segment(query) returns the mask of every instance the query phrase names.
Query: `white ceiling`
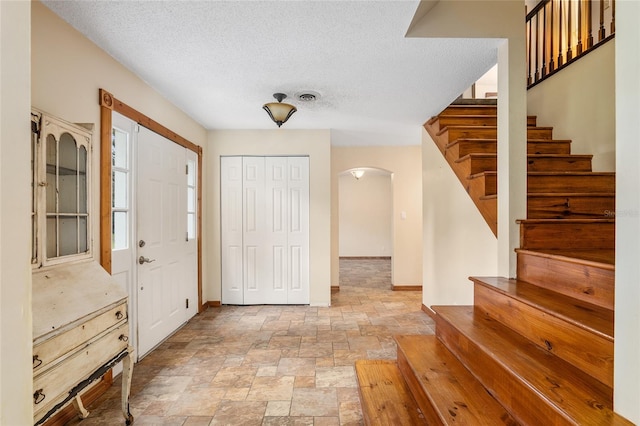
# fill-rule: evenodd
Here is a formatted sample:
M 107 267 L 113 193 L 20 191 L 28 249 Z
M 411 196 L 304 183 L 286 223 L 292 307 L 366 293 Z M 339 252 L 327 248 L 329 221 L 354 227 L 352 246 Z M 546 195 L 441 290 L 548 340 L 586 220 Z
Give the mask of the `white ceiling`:
M 271 129 L 277 127 L 261 108 L 277 92 L 286 93 L 298 110 L 283 127 L 287 129 L 331 129 L 333 145 L 408 145 L 420 143 L 420 125 L 447 105 L 495 63 L 498 40 L 424 39 L 404 37 L 420 1 L 396 0 L 278 1 L 47 1 L 43 3 L 207 129 Z M 312 90 L 322 96 L 314 103 L 302 103 L 294 95 Z

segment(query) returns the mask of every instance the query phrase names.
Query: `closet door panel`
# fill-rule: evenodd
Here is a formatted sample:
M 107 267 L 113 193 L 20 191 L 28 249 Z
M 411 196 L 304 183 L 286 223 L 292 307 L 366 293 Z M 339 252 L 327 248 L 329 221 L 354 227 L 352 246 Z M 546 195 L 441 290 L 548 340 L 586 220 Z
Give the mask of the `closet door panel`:
M 268 235 L 268 229 L 265 213 L 266 196 L 265 179 L 265 157 L 243 157 L 243 204 L 243 218 L 244 230 L 243 234 L 244 274 L 244 304 L 253 304 L 268 303 L 269 294 L 265 276 L 269 274 L 271 263 L 269 259 L 271 254 L 266 243 Z
M 243 176 L 242 163 L 242 157 L 221 157 L 221 235 L 222 257 L 222 302 L 228 304 L 244 304 L 243 278 L 243 231 L 242 180 Z
M 309 303 L 309 175 L 309 157 L 288 157 L 288 164 L 288 230 L 287 234 L 288 238 L 289 278 L 288 282 L 287 303 L 292 304 L 304 304 Z

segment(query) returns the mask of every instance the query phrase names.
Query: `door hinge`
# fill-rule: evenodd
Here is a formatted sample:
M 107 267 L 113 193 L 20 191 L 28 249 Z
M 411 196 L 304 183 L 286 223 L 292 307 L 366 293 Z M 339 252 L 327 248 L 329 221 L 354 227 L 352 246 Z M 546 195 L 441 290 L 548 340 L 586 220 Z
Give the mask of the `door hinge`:
M 185 174 L 187 174 L 188 176 L 189 172 L 189 167 L 188 163 L 186 164 L 185 165 Z
M 140 126 L 136 124 L 135 126 L 134 124 L 134 131 L 137 133 L 141 132 L 140 131 Z
M 189 307 L 189 300 L 187 297 L 186 302 L 186 309 L 190 308 Z
M 189 240 L 189 232 L 187 231 L 185 235 L 185 241 L 188 242 Z

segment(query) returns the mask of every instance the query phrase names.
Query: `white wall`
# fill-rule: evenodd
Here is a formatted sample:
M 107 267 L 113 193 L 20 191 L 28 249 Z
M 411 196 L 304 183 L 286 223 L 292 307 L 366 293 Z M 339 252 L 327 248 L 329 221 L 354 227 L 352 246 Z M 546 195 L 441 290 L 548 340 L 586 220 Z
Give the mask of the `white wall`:
M 615 98 L 615 48 L 616 40 L 614 39 L 591 52 L 564 69 L 528 90 L 527 103 L 528 115 L 537 115 L 538 126 L 553 126 L 555 139 L 572 139 L 572 154 L 593 154 L 593 171 L 616 171 L 615 146 L 615 113 L 616 109 Z
M 353 168 L 370 167 L 390 171 L 393 175 L 392 230 L 392 284 L 398 286 L 411 286 L 422 285 L 422 212 L 421 147 L 417 145 L 413 146 L 341 147 L 331 147 L 331 217 L 337 219 L 339 215 L 339 176 L 344 172 Z M 333 286 L 339 286 L 339 238 L 340 232 L 338 220 L 331 220 L 331 282 Z M 403 210 L 405 215 L 403 220 L 402 214 Z
M 339 255 L 343 257 L 350 257 L 365 256 L 377 257 L 381 256 L 388 257 L 392 256 L 392 178 L 389 173 L 369 170 L 357 181 L 349 172 L 339 176 L 339 238 L 340 242 Z
M 636 423 L 640 424 L 640 340 L 640 238 L 640 81 L 640 59 L 638 53 L 640 49 L 640 2 L 617 1 L 616 26 L 615 87 L 617 148 L 616 231 L 615 351 L 614 368 L 614 410 Z
M 0 115 L 0 364 L 0 425 L 27 425 L 33 423 L 32 400 L 32 365 L 29 361 L 32 355 L 32 331 L 30 243 L 30 142 L 29 114 L 30 109 L 30 3 L 1 1 L 0 6 Z
M 205 205 L 204 232 L 203 239 L 208 245 L 203 262 L 208 268 L 209 272 L 203 281 L 203 299 L 205 301 L 221 301 L 220 211 L 220 156 L 231 155 L 308 155 L 310 159 L 310 305 L 330 306 L 330 275 L 331 265 L 330 252 L 331 244 L 330 141 L 330 130 L 297 130 L 275 129 L 273 130 L 221 130 L 209 132 L 207 149 L 204 156 L 204 178 L 209 184 L 203 194 Z
M 468 276 L 497 276 L 497 240 L 460 182 L 427 132 L 423 129 L 422 155 L 423 159 L 423 205 L 424 219 L 423 230 L 424 250 L 423 265 L 424 271 L 423 302 L 424 306 L 443 305 L 473 305 L 473 284 L 468 280 Z

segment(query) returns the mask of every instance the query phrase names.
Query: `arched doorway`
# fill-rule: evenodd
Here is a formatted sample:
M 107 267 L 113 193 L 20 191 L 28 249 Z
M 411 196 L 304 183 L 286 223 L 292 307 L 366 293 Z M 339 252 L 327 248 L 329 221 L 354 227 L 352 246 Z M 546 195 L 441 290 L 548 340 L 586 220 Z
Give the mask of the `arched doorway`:
M 393 220 L 393 190 L 392 173 L 383 169 L 367 167 L 360 167 L 347 170 L 339 174 L 338 191 L 339 217 L 339 277 L 340 286 L 351 286 L 367 288 L 392 289 Z

